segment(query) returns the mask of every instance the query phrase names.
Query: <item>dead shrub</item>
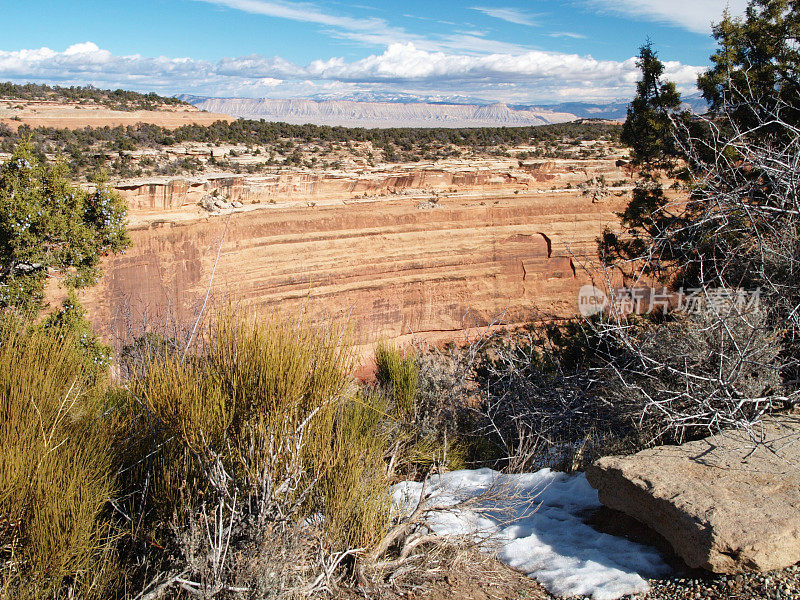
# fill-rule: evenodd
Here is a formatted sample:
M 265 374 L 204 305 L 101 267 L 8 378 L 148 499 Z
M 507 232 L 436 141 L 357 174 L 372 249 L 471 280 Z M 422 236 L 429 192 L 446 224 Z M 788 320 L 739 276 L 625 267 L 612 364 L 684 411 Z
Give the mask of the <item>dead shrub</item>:
M 639 416 L 637 426 L 646 443 L 677 443 L 706 436 L 726 428 L 749 428 L 764 415 L 780 409 L 785 398 L 779 358 L 782 350 L 780 333 L 770 326 L 768 311 L 761 307 L 744 308 L 724 298 L 731 296 L 709 293 L 709 299 L 691 313 L 674 315 L 663 321 L 644 319 L 623 326 L 616 320 L 596 322 L 597 333 L 614 351 L 603 354 L 595 371 L 598 378 L 603 381 L 603 396 L 612 404 L 628 403 L 636 407 Z
M 610 352 L 593 331 L 579 321 L 563 324 L 535 325 L 513 332 L 496 332 L 479 352 L 475 372 L 481 400 L 475 407 L 480 433 L 485 440 L 484 459 L 510 472 L 525 472 L 546 467 L 567 471 L 579 470 L 599 455 L 637 447 L 640 442 L 636 425 L 639 408 L 627 398 L 613 400 L 605 395 L 602 381 L 594 372 L 599 354 Z
M 759 306 L 744 308 L 726 299 L 737 296 L 717 289 L 706 302 L 698 303 L 694 312 L 665 315 L 605 315 L 561 325 L 533 326 L 524 331 L 497 336 L 483 354 L 476 372 L 483 399 L 479 406 L 483 432 L 495 444 L 500 465 L 517 472 L 549 467 L 567 471 L 579 470 L 601 455 L 634 452 L 654 444 L 675 443 L 701 438 L 725 428 L 748 428 L 764 415 L 780 409 L 785 399 L 780 369 L 781 337 L 770 325 L 768 311 Z

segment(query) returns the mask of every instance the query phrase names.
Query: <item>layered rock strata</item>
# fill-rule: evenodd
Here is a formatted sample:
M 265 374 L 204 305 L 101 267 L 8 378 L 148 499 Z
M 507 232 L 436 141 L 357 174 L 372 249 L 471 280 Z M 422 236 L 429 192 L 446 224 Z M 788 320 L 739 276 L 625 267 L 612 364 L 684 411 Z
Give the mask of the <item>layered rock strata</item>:
M 344 100 L 326 100 L 319 102 L 308 99 L 284 99 L 207 98 L 194 100 L 195 105 L 205 110 L 240 117 L 301 124 L 311 123 L 319 125 L 361 127 L 474 127 L 518 126 L 568 122 L 578 119 L 574 114 L 554 111 L 545 108 L 513 109 L 502 103 L 488 105 L 427 103 L 423 102 L 402 103 L 392 102 L 360 102 Z
M 296 170 L 263 175 L 247 175 L 231 173 L 208 174 L 196 177 L 160 177 L 126 180 L 116 185 L 133 212 L 174 210 L 197 205 L 205 195 L 212 194 L 247 204 L 293 200 L 321 201 L 326 200 L 348 200 L 431 193 L 495 192 L 508 193 L 538 190 L 547 191 L 552 188 L 569 186 L 579 191 L 583 182 L 598 176 L 621 176 L 623 172 L 609 160 L 552 160 L 518 162 L 487 161 L 486 165 L 472 166 L 466 161 L 447 164 L 409 165 L 345 171 Z
M 580 262 L 595 254 L 595 239 L 606 225 L 614 225 L 621 202 L 593 203 L 588 197 L 533 193 L 491 197 L 454 197 L 421 204 L 418 198 L 399 198 L 357 203 L 249 205 L 214 216 L 177 211 L 140 219 L 131 233 L 134 245 L 125 254 L 108 259 L 100 284 L 86 291 L 84 300 L 94 324 L 109 336 L 120 335 L 147 320 L 155 324 L 168 317 L 191 321 L 207 292 L 218 251 L 219 258 L 211 291 L 216 300 L 224 297 L 265 310 L 308 315 L 315 319 L 344 316 L 355 324 L 360 342 L 368 343 L 382 337 L 395 338 L 409 334 L 456 337 L 464 327 L 480 326 L 496 320 L 516 324 L 544 314 L 573 314 L 577 306 L 577 290 L 589 279 Z
M 195 178 L 161 178 L 121 182 L 117 188 L 129 203 L 132 248 L 104 262 L 105 274 L 98 285 L 83 293 L 90 320 L 109 338 L 126 338 L 145 327 L 159 327 L 167 321 L 192 322 L 207 293 L 217 302 L 225 299 L 258 309 L 263 313 L 304 314 L 312 320 L 336 317 L 348 319 L 356 327 L 357 342 L 367 347 L 379 338 L 400 339 L 410 335 L 437 343 L 462 338 L 462 331 L 495 322 L 515 325 L 532 319 L 576 314 L 578 289 L 589 281 L 596 256 L 596 241 L 605 227 L 617 227 L 618 214 L 628 200 L 627 172 L 608 159 L 558 159 L 521 161 L 504 158 L 451 159 L 413 165 L 386 165 L 333 171 L 298 169 L 265 175 L 218 173 Z

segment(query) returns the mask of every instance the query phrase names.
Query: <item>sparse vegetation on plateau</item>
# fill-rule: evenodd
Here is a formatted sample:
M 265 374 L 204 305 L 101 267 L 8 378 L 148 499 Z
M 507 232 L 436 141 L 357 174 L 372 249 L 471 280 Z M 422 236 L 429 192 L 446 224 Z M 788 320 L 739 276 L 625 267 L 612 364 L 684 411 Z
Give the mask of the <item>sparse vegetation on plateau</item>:
M 62 158 L 73 176 L 87 178 L 104 168 L 117 177 L 123 178 L 146 175 L 168 175 L 191 174 L 204 170 L 247 172 L 275 171 L 282 168 L 341 169 L 345 158 L 367 167 L 379 160 L 385 162 L 414 162 L 471 156 L 497 156 L 498 146 L 534 145 L 538 148 L 526 156 L 541 159 L 601 156 L 603 148 L 581 148 L 581 141 L 603 141 L 614 144 L 619 138 L 620 125 L 600 122 L 588 122 L 513 128 L 423 129 L 366 129 L 278 123 L 240 119 L 232 123 L 220 121 L 209 126 L 189 125 L 174 129 L 145 124 L 72 130 L 22 126 L 16 131 L 0 125 L 0 150 L 11 152 L 23 140 L 29 140 L 37 154 Z M 186 144 L 192 144 L 194 153 L 206 153 L 202 163 L 196 156 L 176 157 L 169 152 L 176 146 L 183 152 Z M 224 144 L 237 146 L 224 152 L 218 147 Z M 505 151 L 498 156 L 511 157 Z
M 104 90 L 89 86 L 75 86 L 65 87 L 31 83 L 23 84 L 15 84 L 10 82 L 0 83 L 0 100 L 15 101 L 27 101 L 31 100 L 40 101 L 89 103 L 99 104 L 115 110 L 131 111 L 136 110 L 152 110 L 171 106 L 190 105 L 176 98 L 160 96 L 154 93 L 144 94 L 120 89 L 114 90 Z

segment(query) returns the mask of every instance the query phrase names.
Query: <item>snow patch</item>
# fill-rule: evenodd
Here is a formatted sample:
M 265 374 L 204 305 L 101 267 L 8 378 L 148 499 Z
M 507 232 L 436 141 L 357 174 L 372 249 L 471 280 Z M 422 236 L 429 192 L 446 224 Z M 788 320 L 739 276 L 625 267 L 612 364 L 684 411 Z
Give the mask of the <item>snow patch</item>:
M 595 600 L 614 600 L 625 595 L 648 592 L 649 587 L 644 578 L 666 575 L 671 571 L 655 549 L 597 531 L 584 523 L 583 519 L 600 506 L 597 493 L 588 483 L 583 474 L 570 475 L 545 469 L 532 473 L 507 475 L 488 469 L 455 471 L 431 477 L 425 491 L 431 505 L 451 505 L 498 488 L 514 499 L 496 511 L 494 501 L 457 511 L 436 513 L 431 523 L 434 533 L 445 536 L 464 536 L 488 542 L 486 548 L 495 551 L 503 562 L 535 578 L 551 593 L 561 596 L 589 595 Z M 393 488 L 393 502 L 401 511 L 410 511 L 417 505 L 423 486 L 417 482 L 401 482 Z

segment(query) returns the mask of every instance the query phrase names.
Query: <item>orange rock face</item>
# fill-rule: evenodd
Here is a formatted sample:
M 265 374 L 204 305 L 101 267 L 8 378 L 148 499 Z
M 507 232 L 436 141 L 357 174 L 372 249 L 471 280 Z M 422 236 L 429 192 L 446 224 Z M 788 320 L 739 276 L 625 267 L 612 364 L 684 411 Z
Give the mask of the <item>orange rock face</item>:
M 184 183 L 135 185 L 121 188 L 132 204 L 133 246 L 124 255 L 108 258 L 101 284 L 84 292 L 84 300 L 94 325 L 112 339 L 145 323 L 161 323 L 167 316 L 192 322 L 208 290 L 218 251 L 219 258 L 210 292 L 217 303 L 224 298 L 269 312 L 309 315 L 313 319 L 344 316 L 354 324 L 359 342 L 367 344 L 383 337 L 394 339 L 410 334 L 437 340 L 456 338 L 463 329 L 499 320 L 514 325 L 546 313 L 564 315 L 576 313 L 578 289 L 590 280 L 582 261 L 596 255 L 595 241 L 605 226 L 614 226 L 627 198 L 612 195 L 597 202 L 579 192 L 558 193 L 535 189 L 545 176 L 528 171 L 524 181 L 515 173 L 473 173 L 471 182 L 457 174 L 405 173 L 388 182 L 387 178 L 354 181 L 332 178 L 309 183 L 307 175 L 294 174 L 295 181 L 306 178 L 294 192 L 279 189 L 280 179 L 241 177 L 215 183 Z M 420 197 L 398 197 L 342 202 L 357 192 L 397 190 L 413 185 L 475 191 L 440 196 L 437 202 L 420 202 Z M 190 205 L 217 183 L 224 183 L 225 197 L 246 203 L 242 208 L 211 215 Z M 262 202 L 264 197 L 280 199 L 274 204 Z
M 608 160 L 576 160 L 542 161 L 517 166 L 517 161 L 482 161 L 476 165 L 460 160 L 444 161 L 440 164 L 391 166 L 347 171 L 322 171 L 304 170 L 262 175 L 242 175 L 230 173 L 215 173 L 192 177 L 155 177 L 122 181 L 117 186 L 134 214 L 177 210 L 195 206 L 209 193 L 244 204 L 293 201 L 336 202 L 402 195 L 416 196 L 433 193 L 449 195 L 476 192 L 493 194 L 529 191 L 544 191 L 549 188 L 569 185 L 576 186 L 592 176 L 607 175 L 610 168 L 617 175 L 623 174 Z

